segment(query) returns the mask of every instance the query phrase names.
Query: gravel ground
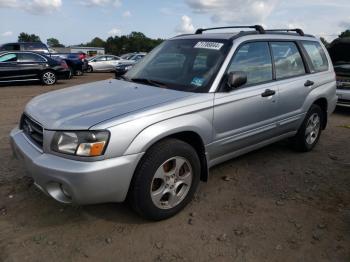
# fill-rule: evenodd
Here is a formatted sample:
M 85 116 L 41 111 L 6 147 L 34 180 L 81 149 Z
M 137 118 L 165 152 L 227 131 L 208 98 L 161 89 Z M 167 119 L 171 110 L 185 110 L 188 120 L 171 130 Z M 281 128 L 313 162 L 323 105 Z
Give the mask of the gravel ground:
M 139 218 L 124 204 L 109 204 L 86 206 L 63 205 L 49 198 L 35 188 L 29 179 L 23 177 L 24 171 L 13 157 L 10 148 L 8 134 L 18 121 L 25 105 L 32 97 L 42 93 L 82 83 L 111 78 L 112 74 L 91 74 L 61 82 L 51 89 L 40 85 L 0 86 L 0 261 L 313 261 L 350 261 L 350 109 L 337 109 L 330 119 L 328 128 L 322 134 L 320 142 L 312 152 L 303 154 L 292 151 L 287 142 L 281 142 L 232 160 L 213 168 L 208 183 L 202 183 L 193 202 L 178 215 L 165 221 L 154 223 Z

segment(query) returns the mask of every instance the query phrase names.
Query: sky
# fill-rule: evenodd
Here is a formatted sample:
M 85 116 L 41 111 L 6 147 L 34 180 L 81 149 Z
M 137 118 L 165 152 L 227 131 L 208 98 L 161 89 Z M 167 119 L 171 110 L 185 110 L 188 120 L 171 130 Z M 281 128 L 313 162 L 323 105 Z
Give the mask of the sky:
M 52 37 L 56 38 L 65 45 L 71 45 L 85 43 L 96 37 L 106 39 L 110 36 L 128 34 L 133 31 L 143 32 L 146 36 L 154 38 L 168 38 L 181 33 L 192 33 L 196 28 L 205 27 L 236 25 L 248 25 L 261 24 L 267 28 L 301 28 L 308 33 L 331 40 L 337 37 L 340 32 L 350 28 L 350 0 L 143 0 L 8 0 L 0 0 L 0 43 L 16 41 L 20 32 L 33 33 L 39 35 L 43 42 Z

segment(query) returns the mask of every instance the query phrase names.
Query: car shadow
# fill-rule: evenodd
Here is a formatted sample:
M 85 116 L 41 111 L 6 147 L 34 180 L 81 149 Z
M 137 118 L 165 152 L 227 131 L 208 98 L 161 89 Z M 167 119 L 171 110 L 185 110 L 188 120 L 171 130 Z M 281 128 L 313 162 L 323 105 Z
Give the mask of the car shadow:
M 334 112 L 336 114 L 344 115 L 349 116 L 350 114 L 350 107 L 345 107 L 337 106 Z

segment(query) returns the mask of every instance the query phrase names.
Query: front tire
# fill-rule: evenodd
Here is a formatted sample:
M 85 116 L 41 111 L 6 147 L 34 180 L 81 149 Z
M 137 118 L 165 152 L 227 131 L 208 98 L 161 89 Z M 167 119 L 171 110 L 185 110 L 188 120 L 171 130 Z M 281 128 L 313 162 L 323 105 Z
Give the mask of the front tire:
M 92 66 L 89 65 L 87 68 L 86 72 L 89 73 L 93 72 L 93 70 Z
M 173 216 L 185 207 L 191 200 L 198 186 L 200 179 L 200 160 L 194 148 L 188 144 L 180 140 L 174 139 L 167 139 L 156 144 L 149 149 L 141 161 L 134 175 L 128 197 L 130 203 L 133 209 L 140 215 L 145 218 L 153 220 L 161 220 Z
M 297 135 L 293 138 L 293 142 L 294 146 L 298 151 L 305 152 L 311 151 L 317 143 L 320 137 L 322 129 L 322 124 L 324 120 L 323 117 L 323 113 L 321 109 L 318 105 L 312 105 L 307 114 L 301 126 L 298 131 Z
M 54 71 L 47 71 L 43 72 L 43 73 L 41 77 L 41 80 L 44 85 L 49 85 L 47 86 L 54 85 L 57 81 L 57 77 Z

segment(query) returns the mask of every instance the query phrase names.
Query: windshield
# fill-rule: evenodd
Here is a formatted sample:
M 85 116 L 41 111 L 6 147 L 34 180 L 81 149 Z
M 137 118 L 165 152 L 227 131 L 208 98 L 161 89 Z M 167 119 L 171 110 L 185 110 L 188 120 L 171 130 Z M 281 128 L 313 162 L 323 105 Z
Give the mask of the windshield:
M 141 80 L 145 83 L 157 83 L 161 86 L 166 88 L 191 92 L 208 92 L 211 85 L 226 56 L 229 49 L 229 41 L 225 40 L 193 39 L 179 39 L 177 40 L 169 40 L 164 42 L 156 48 L 129 71 L 126 73 L 125 78 L 134 81 Z

